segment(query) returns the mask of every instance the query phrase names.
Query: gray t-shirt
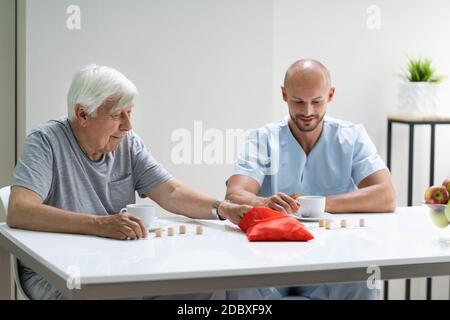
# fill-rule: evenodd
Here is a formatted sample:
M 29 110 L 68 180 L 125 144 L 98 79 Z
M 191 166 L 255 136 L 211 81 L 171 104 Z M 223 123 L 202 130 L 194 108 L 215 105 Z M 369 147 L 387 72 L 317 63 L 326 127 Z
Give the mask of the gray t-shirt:
M 22 154 L 13 174 L 13 186 L 20 186 L 35 192 L 43 198 L 43 203 L 55 207 L 76 212 L 99 215 L 117 214 L 124 206 L 135 202 L 135 190 L 142 197 L 154 188 L 171 178 L 170 174 L 157 162 L 146 148 L 141 138 L 133 132 L 128 133 L 115 151 L 103 155 L 99 161 L 93 161 L 88 158 L 77 142 L 67 118 L 52 120 L 37 127 L 28 135 L 25 141 Z
M 128 133 L 115 151 L 106 154 L 98 161 L 93 161 L 87 157 L 76 140 L 67 118 L 52 120 L 37 127 L 26 138 L 21 156 L 13 173 L 13 186 L 20 186 L 28 189 L 40 195 L 44 204 L 67 210 L 86 214 L 105 215 L 117 213 L 128 204 L 135 202 L 135 190 L 142 197 L 154 188 L 171 178 L 170 174 L 157 162 L 146 148 L 141 138 L 132 132 Z M 43 278 L 19 262 L 21 283 L 28 297 L 35 299 L 60 299 L 64 297 Z

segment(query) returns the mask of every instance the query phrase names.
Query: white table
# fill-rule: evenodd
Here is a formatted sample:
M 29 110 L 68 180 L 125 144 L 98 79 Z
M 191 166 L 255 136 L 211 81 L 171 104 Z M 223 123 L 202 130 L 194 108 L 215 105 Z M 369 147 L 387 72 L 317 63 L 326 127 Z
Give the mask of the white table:
M 176 217 L 172 219 L 160 219 L 160 222 L 175 227 L 176 235 L 169 238 L 166 233 L 160 238 L 155 238 L 153 232 L 146 240 L 120 241 L 87 236 L 45 233 L 11 229 L 5 225 L 0 225 L 0 264 L 8 267 L 11 253 L 44 277 L 71 299 L 98 298 L 120 298 L 240 288 L 313 284 L 339 282 L 366 281 L 370 275 L 367 268 L 373 265 L 380 267 L 382 279 L 394 279 L 446 275 L 450 275 L 450 247 L 443 245 L 437 240 L 436 231 L 429 221 L 426 208 L 422 207 L 398 208 L 395 214 L 367 214 L 335 215 L 334 230 L 319 229 L 318 224 L 306 224 L 316 238 L 309 242 L 248 242 L 244 233 L 231 224 L 213 221 L 194 221 Z M 11 280 L 8 272 L 0 272 L 1 286 Z M 196 235 L 194 227 L 198 224 L 204 225 L 204 235 Z M 177 235 L 180 223 L 187 226 L 187 235 Z M 348 222 L 348 229 L 339 229 L 339 221 L 345 218 Z M 364 217 L 367 225 L 364 229 L 357 226 L 360 217 Z M 9 298 L 9 293 L 4 290 L 0 298 Z M 81 289 L 69 289 L 78 283 Z

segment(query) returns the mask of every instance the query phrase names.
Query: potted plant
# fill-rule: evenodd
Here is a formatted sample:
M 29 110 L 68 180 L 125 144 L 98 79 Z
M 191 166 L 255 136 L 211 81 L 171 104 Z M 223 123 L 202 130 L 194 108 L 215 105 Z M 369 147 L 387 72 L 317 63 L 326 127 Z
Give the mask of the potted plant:
M 399 113 L 402 114 L 427 115 L 438 115 L 438 95 L 439 85 L 444 79 L 444 77 L 436 74 L 436 70 L 432 65 L 431 59 L 425 58 L 409 58 L 407 69 L 403 76 L 405 82 L 400 83 L 399 88 Z

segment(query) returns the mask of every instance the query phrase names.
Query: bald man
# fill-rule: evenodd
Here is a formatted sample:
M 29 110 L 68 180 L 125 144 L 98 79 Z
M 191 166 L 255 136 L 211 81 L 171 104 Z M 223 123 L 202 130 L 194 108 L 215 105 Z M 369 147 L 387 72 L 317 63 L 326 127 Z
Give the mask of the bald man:
M 396 205 L 395 193 L 389 172 L 363 126 L 339 120 L 326 116 L 327 106 L 333 99 L 335 92 L 328 69 L 318 61 L 310 59 L 303 59 L 292 64 L 286 72 L 284 84 L 281 89 L 283 99 L 288 105 L 289 116 L 283 120 L 263 126 L 250 134 L 235 167 L 234 174 L 228 179 L 226 198 L 235 203 L 246 204 L 253 206 L 266 206 L 281 212 L 288 214 L 298 211 L 299 205 L 296 199 L 299 194 L 326 196 L 326 211 L 332 213 L 368 212 L 394 212 Z M 364 284 L 348 284 L 328 286 L 314 286 L 291 289 L 295 294 L 314 299 L 332 298 L 337 299 L 375 299 L 379 293 L 368 289 Z

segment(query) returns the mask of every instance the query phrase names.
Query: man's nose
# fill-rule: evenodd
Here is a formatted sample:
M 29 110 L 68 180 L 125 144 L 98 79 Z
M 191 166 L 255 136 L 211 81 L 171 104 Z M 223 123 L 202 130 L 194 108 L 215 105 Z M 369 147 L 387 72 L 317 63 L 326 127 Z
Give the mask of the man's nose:
M 132 128 L 131 119 L 129 115 L 130 114 L 124 113 L 124 116 L 122 117 L 121 130 L 128 131 L 130 131 Z
M 313 107 L 311 102 L 307 102 L 305 103 L 305 107 L 304 111 L 306 116 L 308 116 L 312 114 L 313 112 Z

